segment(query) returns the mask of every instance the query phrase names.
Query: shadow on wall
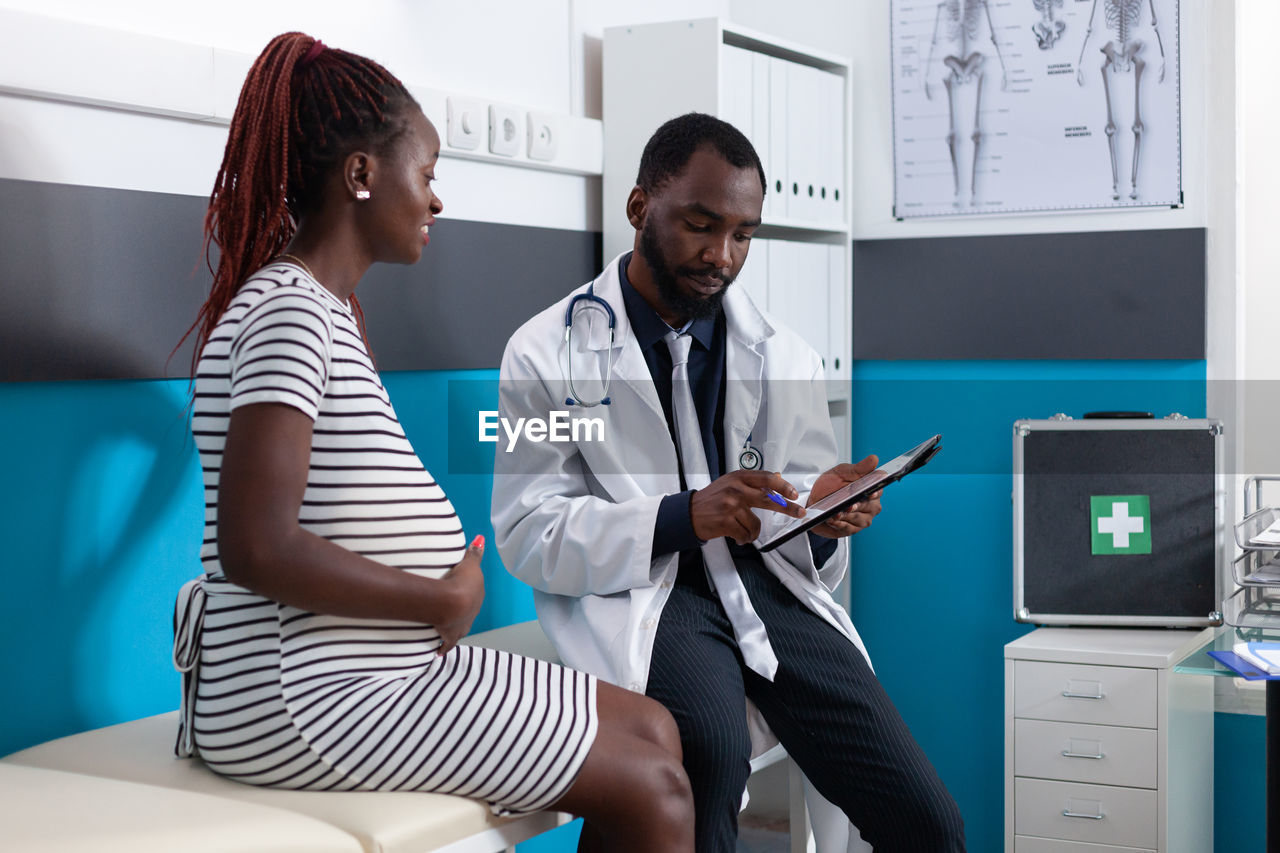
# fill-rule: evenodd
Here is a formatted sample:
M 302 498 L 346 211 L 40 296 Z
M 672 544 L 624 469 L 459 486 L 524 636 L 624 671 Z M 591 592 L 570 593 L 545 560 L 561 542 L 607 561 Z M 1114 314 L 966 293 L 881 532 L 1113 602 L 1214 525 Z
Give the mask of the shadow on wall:
M 6 593 L 0 607 L 0 680 L 9 696 L 22 698 L 0 705 L 0 755 L 60 735 L 173 709 L 178 701 L 178 682 L 170 661 L 172 605 L 179 584 L 197 573 L 203 502 L 198 463 L 185 416 L 188 388 L 186 380 L 55 383 L 0 384 L 0 465 L 7 486 L 0 497 L 0 528 L 6 547 L 0 566 Z
M 189 390 L 187 380 L 0 383 L 0 464 L 6 487 L 0 495 L 0 579 L 6 591 L 0 603 L 0 681 L 15 701 L 0 704 L 0 755 L 55 737 L 173 709 L 178 704 L 178 679 L 171 662 L 173 600 L 181 584 L 198 573 L 204 502 L 201 473 L 186 414 Z M 469 537 L 484 533 L 489 543 L 485 558 L 486 602 L 473 628 L 478 631 L 534 618 L 531 593 L 501 567 L 488 514 L 492 480 L 489 474 L 450 470 L 445 409 L 451 381 L 482 394 L 496 385 L 496 370 L 384 373 L 384 378 L 412 444 L 449 495 Z

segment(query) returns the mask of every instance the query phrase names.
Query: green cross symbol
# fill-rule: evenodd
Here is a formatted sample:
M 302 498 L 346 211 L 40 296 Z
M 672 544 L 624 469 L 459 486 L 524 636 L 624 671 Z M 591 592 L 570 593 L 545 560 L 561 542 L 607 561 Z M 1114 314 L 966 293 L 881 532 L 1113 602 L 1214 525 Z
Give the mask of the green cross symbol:
M 1151 554 L 1152 550 L 1150 499 L 1145 495 L 1124 495 L 1120 496 L 1090 496 L 1091 540 L 1091 553 L 1097 555 Z

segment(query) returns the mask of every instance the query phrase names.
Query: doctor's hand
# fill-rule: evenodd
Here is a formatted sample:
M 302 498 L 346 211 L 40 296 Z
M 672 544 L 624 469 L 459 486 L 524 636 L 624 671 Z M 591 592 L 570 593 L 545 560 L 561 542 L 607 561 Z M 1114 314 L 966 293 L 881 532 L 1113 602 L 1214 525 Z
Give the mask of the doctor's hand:
M 449 615 L 446 619 L 436 622 L 434 626 L 441 636 L 443 642 L 437 653 L 443 656 L 453 649 L 461 638 L 467 635 L 483 601 L 484 595 L 484 579 L 481 567 L 481 560 L 484 550 L 484 536 L 477 536 L 469 546 L 462 560 L 452 568 L 439 581 L 450 600 Z
M 862 500 L 828 519 L 824 523 L 813 528 L 812 532 L 828 538 L 840 538 L 851 535 L 869 526 L 881 510 L 880 497 L 882 493 L 878 490 Z M 848 483 L 855 481 L 876 469 L 879 459 L 874 455 L 870 455 L 857 463 L 842 463 L 825 472 L 816 480 L 807 503 L 811 504 Z
M 804 516 L 803 508 L 790 501 L 784 509 L 769 498 L 766 493 L 772 489 L 792 501 L 799 496 L 797 490 L 777 473 L 762 471 L 738 470 L 721 476 L 704 488 L 694 491 L 690 504 L 690 513 L 695 535 L 704 542 L 718 537 L 727 537 L 739 544 L 749 543 L 759 535 L 761 525 L 758 517 L 752 512 L 752 508 L 763 508 L 795 517 Z

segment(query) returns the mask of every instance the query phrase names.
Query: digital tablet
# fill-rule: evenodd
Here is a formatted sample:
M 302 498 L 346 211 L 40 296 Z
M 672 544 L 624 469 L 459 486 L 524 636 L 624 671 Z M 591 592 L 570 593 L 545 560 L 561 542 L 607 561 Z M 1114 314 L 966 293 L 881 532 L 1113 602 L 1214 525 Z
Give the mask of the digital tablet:
M 940 450 L 941 434 L 934 436 L 902 454 L 857 480 L 849 483 L 807 507 L 805 516 L 792 521 L 781 529 L 769 540 L 759 546 L 759 551 L 768 552 L 809 530 L 849 507 L 871 493 L 901 479 L 924 465 Z

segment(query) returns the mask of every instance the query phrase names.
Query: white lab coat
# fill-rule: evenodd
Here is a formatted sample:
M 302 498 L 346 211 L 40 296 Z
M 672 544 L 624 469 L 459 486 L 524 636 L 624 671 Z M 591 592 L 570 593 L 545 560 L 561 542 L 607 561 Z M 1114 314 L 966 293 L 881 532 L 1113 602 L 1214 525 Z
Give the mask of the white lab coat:
M 607 364 L 612 357 L 611 406 L 567 407 L 565 312 L 571 297 L 587 290 L 587 284 L 526 322 L 510 339 L 501 364 L 500 415 L 514 425 L 518 417 L 548 419 L 554 410 L 604 420 L 604 441 L 557 442 L 520 440 L 510 453 L 504 439 L 497 444 L 492 509 L 496 543 L 508 570 L 532 587 L 539 622 L 565 664 L 639 693 L 645 690 L 656 627 L 678 571 L 678 553 L 651 558 L 656 515 L 663 496 L 681 491 L 676 450 L 645 359 L 630 330 L 615 258 L 594 282 L 594 293 L 612 305 L 617 322 L 612 353 L 603 312 L 578 308 L 571 342 L 575 385 L 587 398 L 596 398 Z M 817 477 L 837 462 L 820 358 L 798 335 L 767 320 L 741 286 L 729 289 L 723 303 L 727 321 L 724 435 L 727 470 L 738 468 L 738 452 L 748 441 L 763 453 L 765 469 L 778 471 L 799 490 L 802 504 Z M 765 564 L 802 603 L 867 654 L 847 614 L 830 596 L 847 569 L 848 547 L 845 539 L 821 568 L 815 567 L 807 535 L 763 555 Z M 776 742 L 754 708 L 748 707 L 754 755 Z M 762 520 L 761 541 L 790 518 L 780 513 L 757 511 Z M 815 827 L 839 823 L 808 795 Z

